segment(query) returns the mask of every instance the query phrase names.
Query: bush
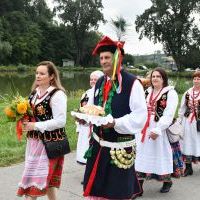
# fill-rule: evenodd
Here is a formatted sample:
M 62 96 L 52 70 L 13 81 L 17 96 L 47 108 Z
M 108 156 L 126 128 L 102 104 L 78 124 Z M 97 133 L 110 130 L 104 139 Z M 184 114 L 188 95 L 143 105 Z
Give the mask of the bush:
M 178 94 L 182 94 L 192 86 L 192 81 L 185 81 L 187 80 L 177 78 L 176 80 L 173 80 L 173 85 L 175 86 L 175 90 L 176 90 Z
M 17 71 L 20 72 L 25 72 L 27 70 L 27 66 L 22 64 L 19 64 L 17 67 Z

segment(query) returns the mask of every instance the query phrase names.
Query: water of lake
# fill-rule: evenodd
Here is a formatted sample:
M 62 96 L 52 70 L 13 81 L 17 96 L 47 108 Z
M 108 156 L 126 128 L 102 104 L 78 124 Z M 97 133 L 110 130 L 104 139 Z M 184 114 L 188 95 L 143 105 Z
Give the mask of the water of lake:
M 0 79 L 0 95 L 10 94 L 13 91 L 18 91 L 21 95 L 26 96 L 30 93 L 30 89 L 34 80 L 35 76 L 34 74 L 21 73 L 15 74 L 1 74 Z M 75 72 L 62 72 L 61 75 L 61 81 L 63 85 L 67 91 L 74 91 L 80 89 L 81 89 L 85 90 L 89 88 L 89 74 L 91 73 Z M 178 83 L 184 82 L 188 85 L 187 87 L 188 89 L 191 85 L 191 80 L 186 79 L 182 78 L 174 78 L 169 80 L 170 84 L 170 85 L 174 85 Z
M 0 76 L 0 95 L 10 94 L 10 93 L 14 91 L 18 91 L 21 95 L 26 96 L 30 93 L 30 90 L 33 82 L 35 78 L 35 74 L 17 73 L 19 74 L 14 73 L 16 74 L 5 74 Z M 67 91 L 72 91 L 76 90 L 81 89 L 85 90 L 89 88 L 89 73 L 71 72 L 62 72 L 60 76 L 62 84 Z

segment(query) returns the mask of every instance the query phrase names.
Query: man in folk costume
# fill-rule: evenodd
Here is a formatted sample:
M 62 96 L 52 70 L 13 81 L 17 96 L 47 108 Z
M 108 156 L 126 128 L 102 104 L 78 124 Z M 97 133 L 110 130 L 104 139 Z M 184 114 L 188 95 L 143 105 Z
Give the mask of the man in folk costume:
M 147 108 L 145 102 L 144 92 L 142 86 L 135 76 L 122 70 L 121 69 L 121 63 L 124 53 L 123 47 L 124 43 L 112 41 L 109 37 L 105 36 L 97 45 L 93 52 L 93 56 L 99 54 L 100 58 L 100 63 L 105 76 L 101 77 L 96 84 L 94 94 L 94 104 L 104 107 L 106 115 L 111 114 L 113 117 L 113 122 L 100 127 L 94 126 L 89 148 L 87 154 L 87 162 L 84 179 L 84 196 L 88 199 L 93 200 L 110 199 L 132 199 L 142 192 L 135 173 L 134 164 L 135 153 L 134 142 L 134 134 L 141 132 L 145 122 L 147 114 Z

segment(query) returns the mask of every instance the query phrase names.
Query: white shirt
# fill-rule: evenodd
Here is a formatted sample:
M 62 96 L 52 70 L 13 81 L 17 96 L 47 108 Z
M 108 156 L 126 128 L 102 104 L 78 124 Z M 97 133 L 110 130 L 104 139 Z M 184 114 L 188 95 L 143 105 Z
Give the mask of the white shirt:
M 142 128 L 143 128 L 147 118 L 147 108 L 145 98 L 144 90 L 141 84 L 138 80 L 135 80 L 132 87 L 130 96 L 129 101 L 129 105 L 131 112 L 131 113 L 119 118 L 115 118 L 115 125 L 114 127 L 115 131 L 121 134 L 134 134 L 141 133 Z
M 56 129 L 65 127 L 67 117 L 66 112 L 67 114 L 67 97 L 65 93 L 63 91 L 59 90 L 52 96 L 50 102 L 50 106 L 52 110 L 53 119 L 48 120 L 35 123 L 35 127 L 34 129 L 42 132 L 42 134 L 45 130 L 47 131 L 51 131 Z M 40 99 L 35 99 L 37 95 L 33 98 L 32 103 L 34 103 L 36 105 L 44 100 L 46 97 L 55 87 L 50 86 L 47 90 L 48 93 L 43 97 Z M 36 90 L 36 94 L 40 95 L 40 92 L 38 88 Z

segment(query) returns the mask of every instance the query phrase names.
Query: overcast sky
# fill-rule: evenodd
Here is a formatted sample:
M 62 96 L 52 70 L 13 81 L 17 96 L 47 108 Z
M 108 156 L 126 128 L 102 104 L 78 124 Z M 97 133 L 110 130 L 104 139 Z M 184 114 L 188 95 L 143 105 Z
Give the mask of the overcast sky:
M 126 21 L 130 24 L 129 30 L 127 34 L 126 38 L 124 38 L 125 42 L 125 52 L 128 53 L 136 55 L 137 54 L 150 54 L 157 50 L 162 50 L 162 45 L 160 44 L 153 44 L 153 42 L 151 42 L 146 38 L 145 38 L 141 40 L 138 39 L 139 35 L 136 33 L 134 23 L 135 20 L 137 15 L 139 15 L 143 13 L 145 9 L 149 8 L 151 5 L 151 1 L 149 0 L 102 0 L 102 1 L 104 8 L 103 10 L 104 18 L 108 21 L 106 25 L 101 24 L 99 28 L 99 31 L 115 40 L 117 39 L 114 31 L 110 23 L 111 19 L 115 19 L 115 17 L 120 16 L 124 17 Z M 48 2 L 52 2 L 52 0 L 45 0 Z
M 145 9 L 149 8 L 151 5 L 151 1 L 149 0 L 102 0 L 102 1 L 104 8 L 103 12 L 105 19 L 109 22 L 105 25 L 100 25 L 99 30 L 99 31 L 108 36 L 112 37 L 113 39 L 117 39 L 114 31 L 110 23 L 112 17 L 114 20 L 116 16 L 123 16 L 130 25 L 129 30 L 125 39 L 125 51 L 128 53 L 136 55 L 137 54 L 147 54 L 154 53 L 155 50 L 162 50 L 162 45 L 160 44 L 153 44 L 153 42 L 151 42 L 146 38 L 145 38 L 141 40 L 138 39 L 139 35 L 139 34 L 136 33 L 134 23 L 135 20 L 137 15 L 139 15 L 143 13 Z

